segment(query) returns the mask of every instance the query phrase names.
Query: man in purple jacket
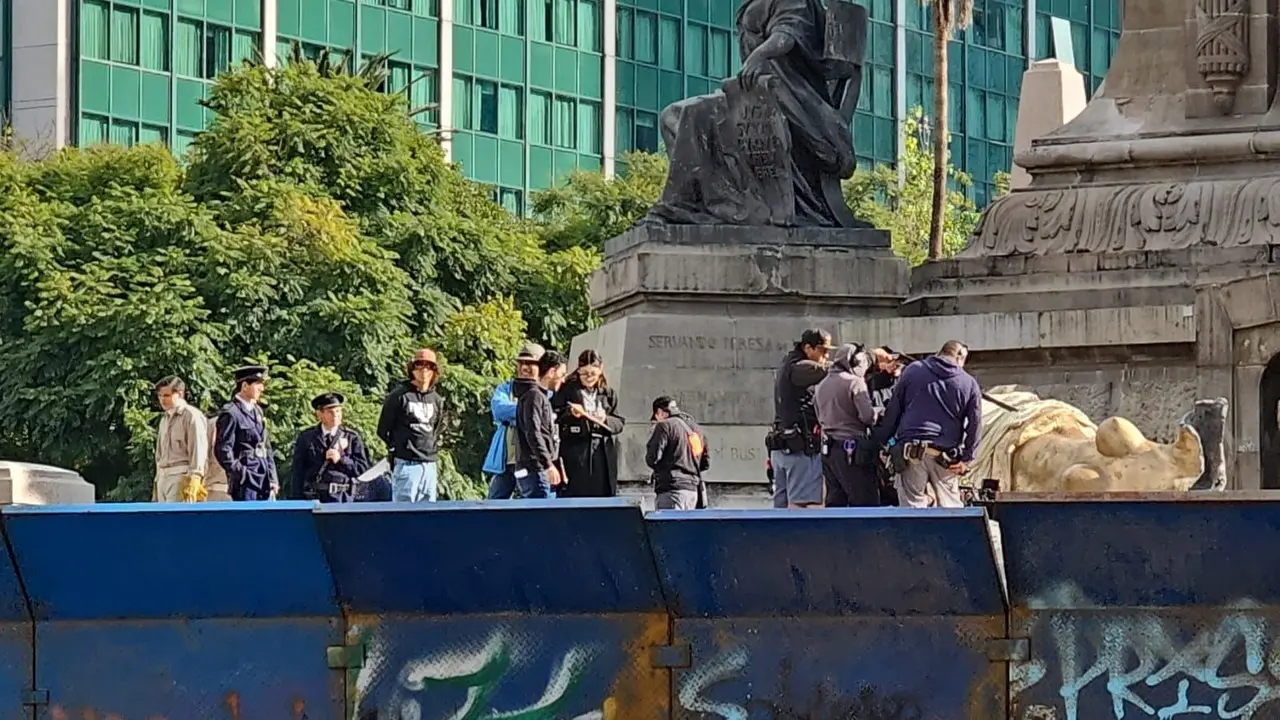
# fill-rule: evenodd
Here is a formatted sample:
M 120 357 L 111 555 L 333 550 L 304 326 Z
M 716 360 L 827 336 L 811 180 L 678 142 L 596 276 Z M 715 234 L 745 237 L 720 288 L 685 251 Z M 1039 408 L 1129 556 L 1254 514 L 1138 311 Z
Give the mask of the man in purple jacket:
M 890 455 L 900 472 L 898 489 L 901 505 L 905 507 L 928 507 L 930 488 L 939 507 L 963 507 L 958 480 L 974 459 L 982 431 L 982 407 L 981 390 L 976 380 L 963 369 L 969 350 L 961 341 L 947 341 L 937 354 L 910 365 L 901 374 L 873 441 L 882 446 L 894 439 Z

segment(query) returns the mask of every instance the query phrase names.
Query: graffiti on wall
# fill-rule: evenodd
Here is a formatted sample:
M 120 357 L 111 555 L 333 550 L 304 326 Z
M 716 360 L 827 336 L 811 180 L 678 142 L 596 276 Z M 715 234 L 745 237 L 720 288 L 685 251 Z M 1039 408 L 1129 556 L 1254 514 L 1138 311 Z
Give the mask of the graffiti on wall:
M 1280 619 L 1266 616 L 1252 600 L 1241 600 L 1225 610 L 1196 611 L 1194 623 L 1148 612 L 1089 612 L 1091 603 L 1076 585 L 1065 584 L 1051 592 L 1052 602 L 1034 600 L 1030 607 L 1080 608 L 1076 610 L 1040 611 L 1031 630 L 1033 652 L 1030 660 L 1011 664 L 1011 694 L 1025 706 L 1020 720 L 1057 720 L 1059 708 L 1065 720 L 1095 720 L 1099 708 L 1107 706 L 1116 720 L 1146 716 L 1160 718 L 1202 717 L 1249 720 L 1280 697 Z M 1052 704 L 1045 702 L 1045 687 L 1052 688 L 1060 700 Z M 1280 712 L 1280 706 L 1270 706 L 1269 712 Z
M 507 625 L 497 625 L 482 635 L 468 635 L 434 651 L 407 654 L 380 627 L 365 635 L 366 662 L 356 678 L 353 720 L 611 720 L 616 714 L 615 701 L 609 697 L 586 698 L 593 693 L 582 685 L 602 651 L 599 645 L 577 644 L 555 653 L 544 652 L 536 638 L 520 635 Z
M 696 663 L 685 673 L 678 687 L 677 703 L 690 717 L 699 720 L 831 720 L 835 718 L 854 718 L 858 720 L 921 720 L 924 716 L 921 706 L 906 693 L 884 693 L 863 683 L 850 693 L 828 675 L 808 683 L 799 681 L 790 661 L 784 658 L 764 670 L 777 680 L 757 694 L 752 691 L 754 683 L 746 675 L 750 661 L 749 653 L 744 647 L 734 647 L 720 653 L 708 661 Z

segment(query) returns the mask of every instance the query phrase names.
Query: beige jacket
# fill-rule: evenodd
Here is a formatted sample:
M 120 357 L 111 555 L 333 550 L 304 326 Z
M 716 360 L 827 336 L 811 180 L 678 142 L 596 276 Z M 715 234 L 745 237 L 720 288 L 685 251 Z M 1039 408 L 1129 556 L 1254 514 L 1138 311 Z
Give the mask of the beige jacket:
M 210 449 L 207 422 L 201 410 L 183 402 L 162 416 L 157 436 L 155 454 L 157 475 L 180 472 L 201 477 L 205 475 Z

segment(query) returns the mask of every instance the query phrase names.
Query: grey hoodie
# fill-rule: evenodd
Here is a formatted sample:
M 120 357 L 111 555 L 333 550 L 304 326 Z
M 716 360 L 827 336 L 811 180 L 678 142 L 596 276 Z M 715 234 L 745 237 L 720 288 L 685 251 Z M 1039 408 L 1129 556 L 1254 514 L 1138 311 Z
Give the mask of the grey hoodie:
M 865 437 L 867 430 L 875 423 L 875 415 L 865 378 L 870 362 L 867 353 L 859 352 L 858 345 L 844 344 L 837 349 L 827 375 L 817 386 L 815 392 L 815 404 L 819 422 L 824 432 L 833 440 L 859 439 Z

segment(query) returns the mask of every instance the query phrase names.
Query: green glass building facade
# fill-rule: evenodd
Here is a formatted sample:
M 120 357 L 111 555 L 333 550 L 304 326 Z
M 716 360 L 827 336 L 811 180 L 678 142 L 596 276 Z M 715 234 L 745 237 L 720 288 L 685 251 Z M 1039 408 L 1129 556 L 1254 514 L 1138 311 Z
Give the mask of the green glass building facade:
M 311 58 L 322 49 L 353 50 L 356 59 L 391 51 L 387 90 L 406 90 L 412 107 L 435 106 L 414 116 L 425 131 L 438 132 L 448 151 L 470 177 L 493 186 L 495 199 L 516 213 L 526 211 L 529 192 L 546 187 L 574 168 L 620 172 L 619 157 L 628 150 L 659 150 L 658 114 L 670 102 L 712 90 L 740 65 L 733 23 L 738 0 L 0 0 L 0 101 L 17 132 L 54 145 L 161 142 L 181 153 L 209 119 L 199 103 L 214 77 L 245 58 L 259 56 L 269 63 L 288 61 L 294 42 Z M 975 177 L 975 200 L 985 205 L 994 173 L 1009 169 L 1021 74 L 1032 60 L 1063 54 L 1068 35 L 1074 60 L 1093 92 L 1105 73 L 1119 36 L 1119 0 L 978 0 L 974 25 L 951 43 L 952 161 Z M 853 128 L 861 164 L 893 163 L 901 148 L 899 129 L 912 106 L 931 108 L 934 88 L 929 7 L 918 0 L 864 0 L 871 18 L 863 89 Z

